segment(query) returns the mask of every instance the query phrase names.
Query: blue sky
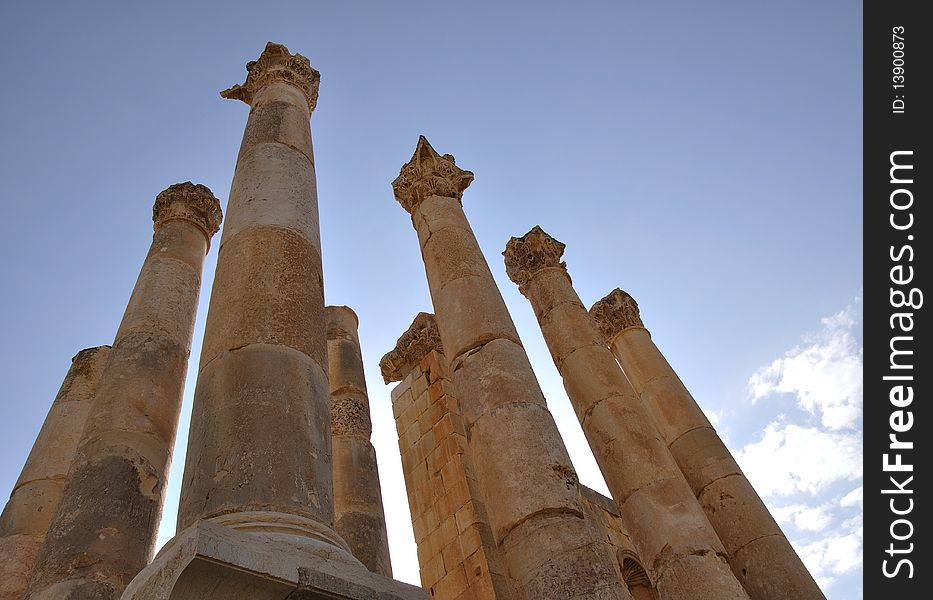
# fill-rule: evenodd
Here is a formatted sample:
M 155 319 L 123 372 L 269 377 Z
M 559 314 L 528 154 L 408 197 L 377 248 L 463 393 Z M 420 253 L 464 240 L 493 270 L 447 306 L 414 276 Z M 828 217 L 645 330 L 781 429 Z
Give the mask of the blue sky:
M 431 308 L 414 230 L 389 186 L 421 135 L 477 175 L 463 202 L 585 484 L 604 489 L 529 306 L 506 276 L 500 254 L 507 240 L 538 224 L 568 246 L 565 257 L 579 295 L 589 305 L 618 285 L 635 296 L 654 339 L 725 437 L 833 600 L 861 598 L 861 5 L 831 0 L 823 2 L 436 2 L 150 3 L 5 3 L 0 10 L 3 134 L 0 138 L 0 271 L 4 330 L 0 489 L 10 490 L 73 355 L 82 348 L 111 342 L 149 243 L 153 197 L 173 182 L 206 183 L 225 203 L 247 112 L 245 104 L 220 99 L 217 92 L 244 79 L 246 65 L 272 39 L 306 55 L 322 74 L 320 100 L 312 122 L 318 177 L 327 302 L 350 305 L 358 312 L 397 577 L 416 582 L 418 575 L 388 397 L 377 364 L 419 311 Z M 192 357 L 198 356 L 217 249 L 208 258 Z M 187 418 L 196 372 L 190 374 L 174 464 L 183 465 Z M 173 517 L 181 468 L 173 472 L 166 512 Z

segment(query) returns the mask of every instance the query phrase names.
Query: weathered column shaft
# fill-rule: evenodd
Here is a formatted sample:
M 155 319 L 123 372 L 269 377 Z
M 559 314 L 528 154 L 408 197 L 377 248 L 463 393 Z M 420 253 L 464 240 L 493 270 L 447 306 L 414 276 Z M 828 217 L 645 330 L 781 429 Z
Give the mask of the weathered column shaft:
M 155 229 L 152 245 L 140 273 L 105 366 L 70 472 L 31 584 L 29 598 L 117 598 L 134 575 L 152 558 L 181 404 L 200 287 L 202 267 L 211 236 L 218 230 L 221 218 L 220 204 L 207 187 L 188 183 L 172 185 L 158 196 L 153 210 Z
M 71 366 L 52 405 L 0 518 L 0 598 L 18 600 L 22 598 L 35 568 L 39 553 L 62 495 L 67 475 L 71 465 L 110 350 L 110 346 L 100 346 L 80 351 L 72 360 Z
M 291 55 L 284 46 L 269 43 L 258 61 L 249 62 L 246 82 L 222 93 L 224 97 L 242 100 L 251 106 L 233 178 L 205 330 L 193 408 L 178 519 L 179 531 L 203 519 L 274 536 L 290 530 L 292 535 L 343 545 L 332 529 L 334 516 L 331 467 L 331 426 L 317 196 L 309 119 L 317 98 L 319 75 L 302 55 Z
M 640 555 L 648 565 L 661 596 L 669 600 L 705 600 L 748 599 L 747 595 L 730 570 L 720 541 L 641 404 L 634 390 L 605 344 L 595 324 L 574 290 L 565 264 L 560 261 L 565 246 L 537 227 L 521 238 L 512 238 L 504 253 L 508 275 L 530 301 L 541 327 L 544 337 L 604 478 L 625 520 Z
M 327 326 L 328 370 L 331 399 L 331 408 L 335 529 L 350 547 L 351 553 L 371 571 L 390 577 L 392 573 L 384 511 L 375 450 L 370 440 L 372 429 L 369 403 L 358 331 L 358 319 L 354 312 L 346 306 L 326 306 L 325 311 Z
M 754 600 L 776 600 L 786 598 L 812 600 L 825 598 L 816 583 L 747 479 L 697 403 L 656 346 L 642 323 L 637 304 L 627 293 L 617 289 L 593 306 L 590 310 L 612 350 L 645 406 L 649 409 L 670 451 L 725 546 L 733 571 Z
M 409 211 L 418 235 L 439 330 L 456 387 L 460 391 L 466 435 L 484 496 L 495 500 L 488 505 L 488 518 L 512 578 L 527 598 L 571 597 L 576 598 L 630 598 L 618 578 L 613 562 L 586 521 L 577 491 L 577 477 L 506 307 L 459 202 L 473 175 L 456 167 L 452 155 L 439 156 L 422 136 L 411 160 L 393 183 L 395 198 Z

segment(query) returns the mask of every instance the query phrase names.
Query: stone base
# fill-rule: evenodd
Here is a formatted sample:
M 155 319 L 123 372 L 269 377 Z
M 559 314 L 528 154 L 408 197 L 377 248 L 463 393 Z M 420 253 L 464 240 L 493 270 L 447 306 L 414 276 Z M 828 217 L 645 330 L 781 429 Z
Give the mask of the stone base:
M 342 549 L 323 542 L 312 545 L 268 537 L 234 529 L 208 521 L 200 521 L 176 535 L 155 559 L 130 584 L 122 596 L 123 600 L 329 600 L 342 599 L 365 600 L 428 600 L 425 590 L 372 573 Z

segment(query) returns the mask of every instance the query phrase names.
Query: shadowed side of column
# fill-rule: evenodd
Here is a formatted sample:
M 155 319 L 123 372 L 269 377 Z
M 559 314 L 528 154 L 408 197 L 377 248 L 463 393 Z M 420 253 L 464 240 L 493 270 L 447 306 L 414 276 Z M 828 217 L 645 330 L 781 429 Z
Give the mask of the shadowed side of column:
M 30 586 L 29 599 L 92 598 L 118 598 L 127 584 L 152 558 L 178 422 L 200 288 L 203 263 L 212 235 L 218 230 L 221 219 L 220 204 L 207 187 L 188 182 L 171 186 L 157 197 L 153 210 L 154 232 L 152 244 L 139 275 L 105 366 L 62 497 Z
M 358 332 L 358 318 L 350 308 L 345 306 L 326 306 L 325 313 L 327 322 L 328 368 L 331 398 L 331 414 L 333 449 L 333 473 L 335 524 L 336 531 L 348 544 L 352 553 L 371 571 L 390 577 L 392 573 L 384 511 L 375 450 L 370 440 L 372 429 L 368 396 Z
M 100 346 L 80 351 L 72 360 L 72 364 L 52 405 L 0 518 L 0 598 L 21 599 L 25 593 L 53 517 L 61 499 L 67 475 L 72 462 L 110 350 L 110 346 Z

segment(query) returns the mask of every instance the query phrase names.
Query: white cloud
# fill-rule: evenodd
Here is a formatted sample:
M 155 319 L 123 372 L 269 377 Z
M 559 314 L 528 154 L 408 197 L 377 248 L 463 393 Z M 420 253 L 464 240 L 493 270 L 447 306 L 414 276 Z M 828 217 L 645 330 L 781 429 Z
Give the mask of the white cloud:
M 862 528 L 858 526 L 856 530 L 837 535 L 833 535 L 808 543 L 795 545 L 799 555 L 813 575 L 819 580 L 823 578 L 834 579 L 839 576 L 855 571 L 862 567 Z
M 863 490 L 862 486 L 859 486 L 841 498 L 839 504 L 843 507 L 848 507 L 857 506 L 861 508 L 863 505 Z
M 757 371 L 748 379 L 748 392 L 754 404 L 771 412 L 765 415 L 769 422 L 758 439 L 747 444 L 734 454 L 758 492 L 769 500 L 770 509 L 821 588 L 825 590 L 831 586 L 854 585 L 862 567 L 863 522 L 862 515 L 862 350 L 856 339 L 858 312 L 851 306 L 821 321 L 820 331 L 802 336 L 802 343 Z M 794 503 L 773 506 L 775 498 L 790 499 Z M 846 488 L 838 489 L 844 480 L 856 483 Z M 790 403 L 804 411 L 788 410 Z
M 818 532 L 824 530 L 833 520 L 832 505 L 828 504 L 813 506 L 802 504 L 792 504 L 794 505 L 772 507 L 771 512 L 775 519 L 782 525 L 791 524 L 800 531 Z
M 767 426 L 761 439 L 744 447 L 736 453 L 736 459 L 758 492 L 764 496 L 779 495 L 788 495 L 799 492 L 814 494 L 820 493 L 837 481 L 860 479 L 862 471 L 862 449 L 860 434 L 830 432 L 811 427 L 807 427 L 775 421 Z
M 849 428 L 855 425 L 861 413 L 862 397 L 862 352 L 853 334 L 856 314 L 852 306 L 830 317 L 822 319 L 822 329 L 817 333 L 803 336 L 804 345 L 796 347 L 752 375 L 748 383 L 749 394 L 755 402 L 775 392 L 795 394 L 799 407 L 820 418 L 823 425 L 831 429 Z
M 712 425 L 717 426 L 722 420 L 722 414 L 714 410 L 706 408 L 701 409 Z

